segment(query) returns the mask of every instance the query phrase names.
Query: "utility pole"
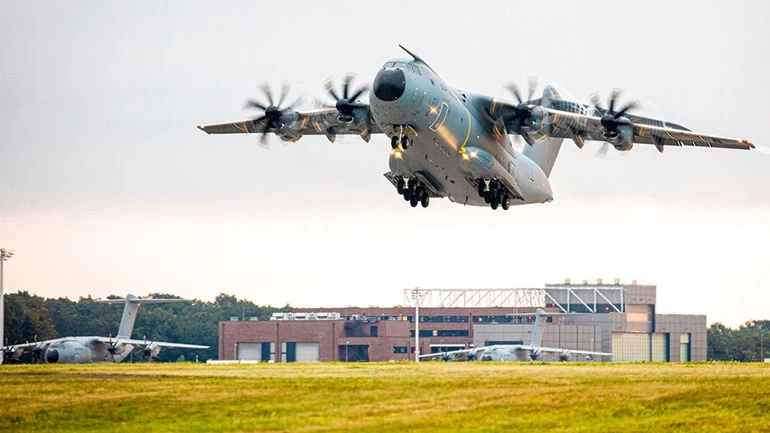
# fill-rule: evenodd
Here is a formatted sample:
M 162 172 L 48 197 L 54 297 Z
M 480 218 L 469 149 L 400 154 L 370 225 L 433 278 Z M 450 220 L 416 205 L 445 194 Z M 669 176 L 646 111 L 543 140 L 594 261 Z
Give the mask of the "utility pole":
M 4 303 L 3 280 L 4 276 L 3 269 L 3 263 L 8 260 L 13 256 L 14 252 L 7 250 L 3 248 L 0 248 L 0 347 L 3 347 L 4 343 Z M 4 350 L 0 350 L 0 364 L 4 363 Z

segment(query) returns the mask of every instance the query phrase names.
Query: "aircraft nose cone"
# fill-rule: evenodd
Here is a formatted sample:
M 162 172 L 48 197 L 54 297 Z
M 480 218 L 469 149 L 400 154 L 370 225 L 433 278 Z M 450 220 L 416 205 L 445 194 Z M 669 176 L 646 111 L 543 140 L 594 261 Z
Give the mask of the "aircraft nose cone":
M 57 350 L 55 349 L 51 349 L 46 352 L 45 359 L 47 363 L 54 363 L 58 362 L 59 358 L 59 354 Z
M 382 69 L 376 76 L 373 85 L 373 92 L 376 97 L 382 101 L 391 102 L 396 100 L 404 94 L 406 85 L 405 73 L 399 69 Z

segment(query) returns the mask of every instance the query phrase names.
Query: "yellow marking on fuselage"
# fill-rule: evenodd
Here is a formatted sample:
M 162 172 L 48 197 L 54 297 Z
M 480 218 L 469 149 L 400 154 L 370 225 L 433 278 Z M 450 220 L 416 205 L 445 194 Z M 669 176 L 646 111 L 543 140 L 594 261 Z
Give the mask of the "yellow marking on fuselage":
M 472 119 L 469 111 L 466 106 L 466 112 L 468 115 L 468 127 L 467 134 L 463 143 L 460 149 L 464 149 L 469 139 L 471 132 L 471 125 Z

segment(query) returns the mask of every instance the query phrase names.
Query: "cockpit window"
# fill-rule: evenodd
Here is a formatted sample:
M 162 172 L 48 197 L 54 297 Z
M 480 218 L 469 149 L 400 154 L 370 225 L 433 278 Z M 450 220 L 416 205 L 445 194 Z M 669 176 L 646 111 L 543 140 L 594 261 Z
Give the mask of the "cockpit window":
M 401 62 L 396 62 L 395 65 L 396 68 L 405 69 L 405 64 Z

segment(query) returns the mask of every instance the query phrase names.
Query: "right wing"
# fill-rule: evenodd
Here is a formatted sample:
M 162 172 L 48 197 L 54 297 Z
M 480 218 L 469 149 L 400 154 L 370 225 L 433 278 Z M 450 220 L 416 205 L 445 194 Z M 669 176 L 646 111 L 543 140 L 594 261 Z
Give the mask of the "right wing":
M 303 113 L 297 112 L 297 118 L 284 127 L 303 135 L 324 135 L 328 137 L 340 134 L 352 134 L 364 136 L 382 132 L 370 116 L 368 107 L 365 109 L 365 119 L 346 122 L 339 120 L 339 112 L 335 109 L 326 109 Z M 197 127 L 208 134 L 244 134 L 265 132 L 270 133 L 281 133 L 280 129 L 266 126 L 268 120 L 264 119 L 259 121 L 247 120 L 226 123 L 197 126 Z

